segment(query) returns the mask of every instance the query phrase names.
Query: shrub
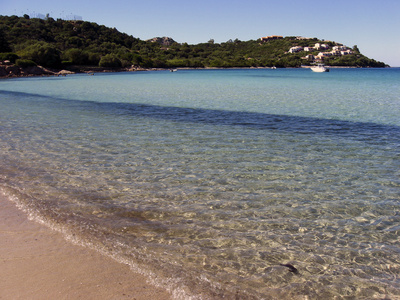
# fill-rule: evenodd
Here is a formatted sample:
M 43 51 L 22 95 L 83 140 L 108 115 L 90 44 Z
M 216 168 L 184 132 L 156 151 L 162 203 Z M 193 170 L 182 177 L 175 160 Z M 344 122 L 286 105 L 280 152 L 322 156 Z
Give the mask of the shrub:
M 111 54 L 104 55 L 106 56 L 101 57 L 99 64 L 100 67 L 121 67 L 121 62 L 115 55 Z
M 16 61 L 16 65 L 19 67 L 23 67 L 22 68 L 26 67 L 30 67 L 38 65 L 34 62 L 35 61 L 24 59 L 17 59 Z
M 15 63 L 16 61 L 19 57 L 17 54 L 13 53 L 0 53 L 0 61 L 2 61 L 9 60 L 11 63 Z
M 47 67 L 58 67 L 61 65 L 61 61 L 60 54 L 59 50 L 52 45 L 44 42 L 38 42 L 30 46 L 25 49 L 21 55 L 25 59 L 31 60 L 35 62 L 40 65 Z
M 98 53 L 89 52 L 88 57 L 89 65 L 99 65 L 101 55 Z
M 70 61 L 72 63 L 70 64 L 79 65 L 84 65 L 89 64 L 89 56 L 87 52 L 80 50 L 82 49 L 73 48 L 71 49 L 69 49 L 64 52 L 63 57 L 66 61 Z

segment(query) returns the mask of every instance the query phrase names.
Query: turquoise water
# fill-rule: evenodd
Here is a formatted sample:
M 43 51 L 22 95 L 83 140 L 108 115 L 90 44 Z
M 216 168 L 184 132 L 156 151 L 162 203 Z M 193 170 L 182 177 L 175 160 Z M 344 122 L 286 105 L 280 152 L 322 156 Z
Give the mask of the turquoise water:
M 35 218 L 63 232 L 70 238 L 131 265 L 134 270 L 144 273 L 154 282 L 172 290 L 176 298 L 231 299 L 323 299 L 351 297 L 361 299 L 400 297 L 400 69 L 332 69 L 330 73 L 317 74 L 305 69 L 271 70 L 191 70 L 83 75 L 59 77 L 9 79 L 0 81 L 0 189 Z M 281 264 L 291 264 L 297 268 L 297 274 Z

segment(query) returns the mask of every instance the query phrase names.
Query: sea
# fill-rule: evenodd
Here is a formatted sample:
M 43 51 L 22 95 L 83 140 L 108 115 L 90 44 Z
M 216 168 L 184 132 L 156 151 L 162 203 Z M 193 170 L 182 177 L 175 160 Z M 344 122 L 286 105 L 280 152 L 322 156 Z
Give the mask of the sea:
M 150 282 L 171 291 L 175 299 L 400 299 L 400 68 L 370 69 L 333 69 L 328 73 L 315 73 L 308 69 L 247 69 L 159 71 L 83 74 L 54 77 L 0 79 L 0 192 L 14 202 L 32 218 L 62 232 L 68 240 L 96 250 L 130 266 L 133 271 L 146 275 Z

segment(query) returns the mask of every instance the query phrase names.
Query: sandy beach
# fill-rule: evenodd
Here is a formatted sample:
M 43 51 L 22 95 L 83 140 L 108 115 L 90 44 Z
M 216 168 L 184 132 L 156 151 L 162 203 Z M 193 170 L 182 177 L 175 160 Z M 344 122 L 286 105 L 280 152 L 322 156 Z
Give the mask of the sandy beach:
M 14 204 L 0 195 L 0 300 L 14 299 L 108 299 L 171 299 L 171 293 L 147 283 L 144 276 L 132 272 L 128 265 L 119 263 L 95 251 L 66 241 L 60 233 L 50 229 L 45 226 L 28 219 L 25 213 L 16 208 Z

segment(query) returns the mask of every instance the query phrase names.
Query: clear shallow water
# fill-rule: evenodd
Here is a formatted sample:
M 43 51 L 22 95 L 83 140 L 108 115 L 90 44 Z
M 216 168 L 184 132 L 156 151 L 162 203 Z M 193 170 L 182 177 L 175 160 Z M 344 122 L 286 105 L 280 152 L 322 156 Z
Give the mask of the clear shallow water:
M 330 73 L 317 74 L 307 70 L 210 70 L 83 75 L 53 78 L 35 78 L 0 81 L 0 184 L 4 192 L 45 222 L 66 232 L 73 238 L 104 252 L 151 276 L 153 280 L 174 290 L 177 297 L 238 298 L 324 299 L 336 297 L 379 298 L 400 296 L 400 150 L 400 69 L 334 69 Z M 281 264 L 291 263 L 300 271 L 297 275 Z

